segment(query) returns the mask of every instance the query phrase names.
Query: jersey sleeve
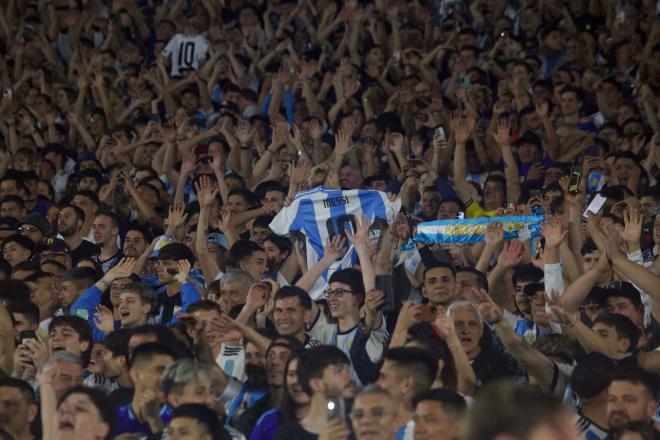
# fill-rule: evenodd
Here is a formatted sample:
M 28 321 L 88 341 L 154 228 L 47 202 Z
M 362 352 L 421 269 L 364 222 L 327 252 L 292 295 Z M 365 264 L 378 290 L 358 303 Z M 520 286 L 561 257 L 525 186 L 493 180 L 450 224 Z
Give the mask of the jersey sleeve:
M 299 204 L 297 200 L 291 205 L 283 208 L 275 217 L 272 221 L 269 226 L 271 230 L 275 233 L 279 235 L 285 235 L 291 232 L 290 226 L 291 227 L 297 211 Z
M 177 44 L 178 36 L 179 35 L 174 35 L 170 40 L 164 48 L 162 52 L 163 56 L 169 56 L 173 51 Z

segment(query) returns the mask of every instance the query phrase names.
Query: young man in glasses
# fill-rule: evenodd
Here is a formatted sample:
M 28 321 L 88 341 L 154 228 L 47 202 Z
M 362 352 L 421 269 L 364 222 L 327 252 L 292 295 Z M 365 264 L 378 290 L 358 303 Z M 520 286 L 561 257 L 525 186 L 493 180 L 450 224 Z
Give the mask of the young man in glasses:
M 383 301 L 384 293 L 375 290 L 375 270 L 370 258 L 367 246 L 370 223 L 363 217 L 362 222 L 358 224 L 355 234 L 347 232 L 360 261 L 360 271 L 351 268 L 339 270 L 333 273 L 328 280 L 328 289 L 324 291 L 330 316 L 337 323 L 331 323 L 329 317 L 319 309 L 316 303 L 312 302 L 311 323 L 308 327 L 308 335 L 326 345 L 338 346 L 349 358 L 354 372 L 354 378 L 360 383 L 372 383 L 378 378 L 378 369 L 376 365 L 381 358 L 388 335 L 383 314 L 378 308 Z M 296 285 L 308 291 L 314 284 L 316 280 L 338 257 L 342 256 L 343 240 L 337 236 L 324 250 L 324 258 L 306 272 Z M 362 319 L 361 308 L 364 303 L 364 319 Z

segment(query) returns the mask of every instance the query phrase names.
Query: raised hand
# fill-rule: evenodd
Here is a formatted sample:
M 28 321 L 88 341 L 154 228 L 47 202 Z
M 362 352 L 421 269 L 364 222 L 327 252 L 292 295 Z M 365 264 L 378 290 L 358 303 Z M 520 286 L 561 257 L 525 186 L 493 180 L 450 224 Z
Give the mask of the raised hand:
M 264 306 L 270 297 L 271 290 L 272 288 L 262 282 L 258 282 L 251 285 L 247 294 L 246 300 L 246 304 L 250 305 L 255 309 Z
M 455 143 L 458 145 L 463 145 L 467 142 L 471 135 L 471 133 L 467 119 L 461 118 L 455 121 L 454 134 Z
M 218 188 L 213 188 L 213 185 L 209 175 L 202 175 L 199 180 L 199 181 L 195 183 L 195 187 L 197 194 L 198 201 L 201 208 L 207 208 L 211 206 L 216 198 L 218 192 Z
M 35 366 L 43 365 L 48 359 L 49 353 L 48 345 L 38 334 L 36 338 L 24 339 L 23 344 L 27 349 L 28 356 L 29 356 Z
M 549 300 L 550 308 L 550 319 L 555 322 L 563 326 L 572 326 L 578 321 L 579 317 L 579 313 L 571 313 L 566 310 L 558 292 L 552 289 L 551 295 L 551 299 Z
M 559 247 L 566 237 L 568 230 L 562 230 L 562 226 L 560 221 L 556 218 L 552 218 L 547 220 L 543 223 L 541 232 L 544 238 L 547 247 L 555 248 Z
M 324 253 L 323 258 L 327 258 L 331 261 L 334 261 L 344 256 L 347 250 L 347 242 L 345 237 L 339 235 L 335 236 L 324 246 L 323 251 Z
M 504 230 L 502 222 L 492 222 L 487 225 L 486 231 L 485 238 L 486 245 L 494 247 L 499 247 L 504 240 Z
M 185 211 L 185 204 L 181 202 L 175 202 L 170 206 L 168 214 L 168 229 L 175 230 L 179 228 L 184 225 L 187 219 L 188 215 Z
M 97 328 L 103 332 L 103 333 L 108 334 L 115 330 L 114 325 L 114 319 L 112 311 L 104 305 L 99 304 L 96 308 L 96 313 L 94 317 L 94 322 Z
M 367 246 L 369 239 L 369 230 L 372 222 L 367 219 L 363 212 L 360 219 L 356 219 L 357 228 L 355 233 L 346 229 L 345 232 L 348 239 L 352 242 L 355 247 L 363 246 Z
M 175 276 L 175 279 L 180 283 L 184 283 L 187 279 L 191 270 L 191 263 L 187 259 L 177 260 L 177 268 L 178 272 Z
M 438 305 L 436 319 L 433 324 L 436 326 L 444 338 L 447 342 L 454 341 L 461 343 L 457 341 L 457 336 L 454 322 L 452 318 L 448 316 L 444 308 Z
M 389 145 L 390 150 L 394 153 L 397 154 L 403 153 L 403 147 L 405 139 L 402 133 L 393 132 L 390 136 L 391 143 Z
M 535 101 L 535 108 L 537 115 L 541 118 L 546 118 L 548 115 L 549 106 L 547 101 L 544 99 L 539 99 Z
M 351 140 L 352 135 L 352 131 L 345 128 L 340 128 L 335 136 L 335 153 L 342 156 L 346 154 L 351 151 L 354 147 Z
M 384 292 L 379 290 L 373 290 L 366 294 L 365 303 L 365 312 L 369 315 L 374 315 L 378 312 L 378 308 L 384 303 Z
M 499 118 L 497 125 L 497 130 L 494 136 L 496 143 L 501 146 L 506 146 L 510 145 L 510 129 L 511 131 L 510 123 L 508 118 Z
M 521 262 L 522 258 L 521 254 L 522 248 L 522 243 L 518 240 L 513 240 L 506 243 L 504 247 L 497 260 L 497 264 L 501 266 L 505 269 L 511 268 L 517 265 Z
M 131 276 L 134 270 L 136 263 L 136 258 L 126 257 L 120 260 L 117 264 L 108 271 L 104 277 L 110 282 L 114 281 L 114 280 L 123 278 L 127 278 Z
M 483 319 L 492 324 L 497 324 L 503 317 L 503 312 L 501 307 L 495 303 L 488 293 L 483 289 L 478 289 L 472 288 L 472 294 L 473 298 L 478 307 Z
M 642 216 L 639 210 L 627 208 L 623 211 L 624 229 L 620 233 L 621 238 L 630 244 L 633 243 L 639 243 L 641 238 L 642 226 Z

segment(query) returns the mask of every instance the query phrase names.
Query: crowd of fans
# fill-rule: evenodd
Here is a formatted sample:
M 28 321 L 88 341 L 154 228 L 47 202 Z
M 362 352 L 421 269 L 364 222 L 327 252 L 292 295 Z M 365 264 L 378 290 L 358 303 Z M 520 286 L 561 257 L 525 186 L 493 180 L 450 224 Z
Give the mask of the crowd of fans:
M 660 7 L 654 0 L 344 0 L 3 0 L 0 4 L 0 240 L 0 439 L 211 439 L 658 439 L 660 344 Z M 417 224 L 448 219 L 467 230 L 464 242 L 414 242 Z M 519 216 L 542 219 L 542 234 L 509 235 Z M 481 238 L 470 236 L 470 220 L 489 219 Z M 382 215 L 369 215 L 377 204 Z

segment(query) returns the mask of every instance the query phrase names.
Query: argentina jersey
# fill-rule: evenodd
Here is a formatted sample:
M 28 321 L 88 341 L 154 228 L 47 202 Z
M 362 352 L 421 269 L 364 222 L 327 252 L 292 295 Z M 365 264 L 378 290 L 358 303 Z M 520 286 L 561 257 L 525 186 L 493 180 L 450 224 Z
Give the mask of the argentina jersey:
M 400 209 L 400 200 L 391 203 L 384 192 L 372 190 L 342 190 L 326 189 L 321 186 L 298 193 L 291 205 L 282 209 L 273 220 L 270 225 L 271 230 L 280 235 L 285 235 L 295 231 L 300 231 L 306 236 L 307 263 L 310 268 L 323 257 L 323 246 L 335 236 L 342 235 L 346 229 L 356 230 L 356 221 L 363 213 L 368 220 L 383 219 L 389 223 L 393 222 Z M 352 246 L 342 260 L 334 263 L 317 281 L 309 293 L 314 300 L 321 299 L 329 277 L 336 270 L 352 266 L 355 257 Z

